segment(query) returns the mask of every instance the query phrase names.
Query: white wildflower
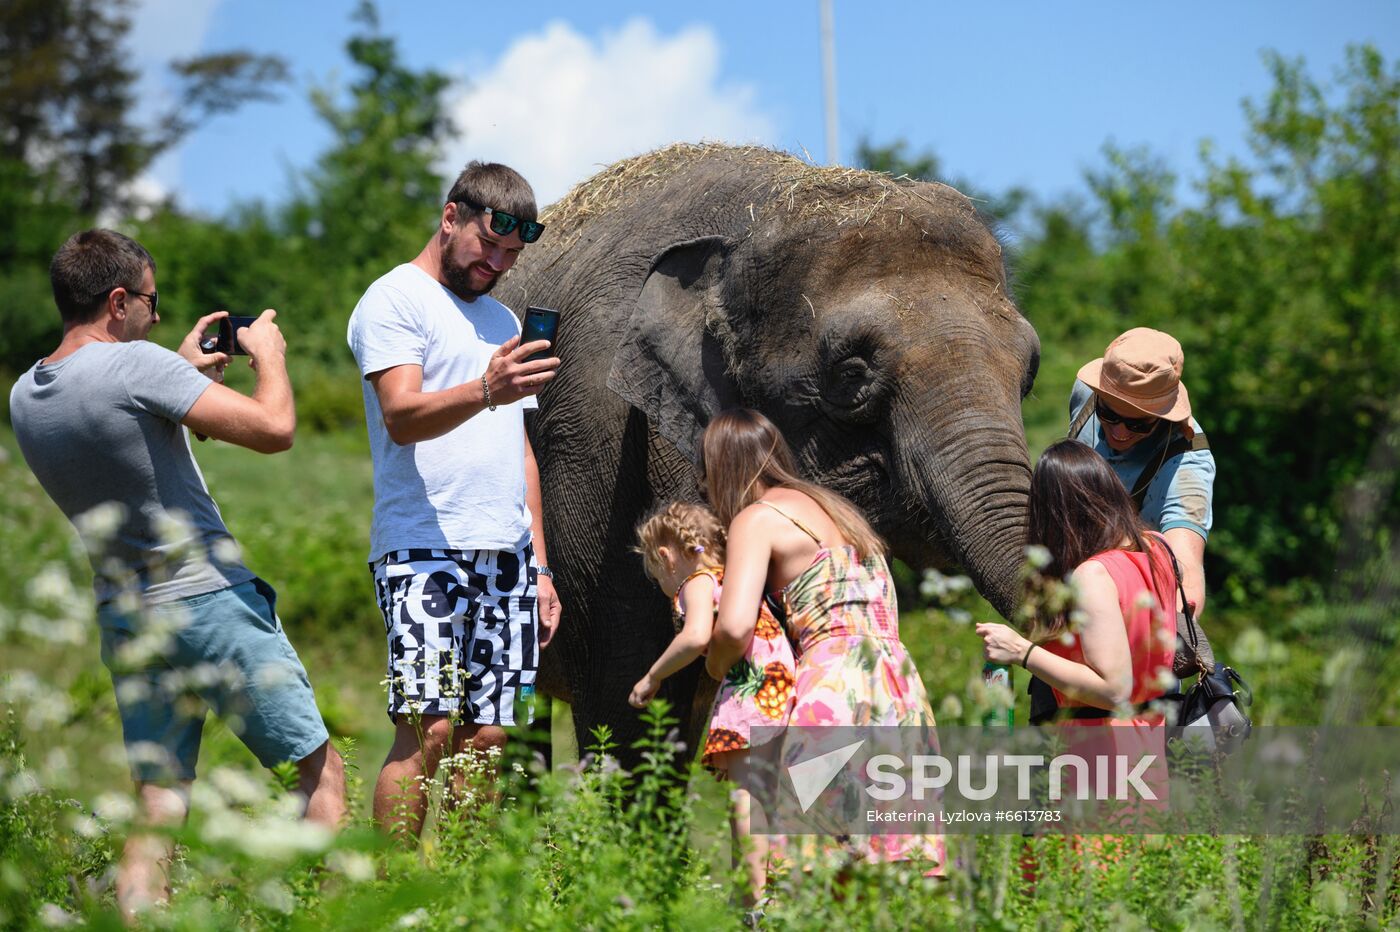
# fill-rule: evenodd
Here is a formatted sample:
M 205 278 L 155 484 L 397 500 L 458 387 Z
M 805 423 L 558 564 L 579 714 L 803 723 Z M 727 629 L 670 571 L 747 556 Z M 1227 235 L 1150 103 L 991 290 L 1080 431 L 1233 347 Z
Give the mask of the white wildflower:
M 1244 668 L 1251 666 L 1266 666 L 1270 660 L 1272 653 L 1270 639 L 1261 629 L 1251 627 L 1240 634 L 1233 643 L 1230 655 Z
M 77 600 L 77 593 L 72 580 L 65 567 L 56 563 L 49 563 L 27 582 L 26 590 L 30 601 L 44 605 L 65 606 Z
M 104 792 L 94 800 L 93 809 L 98 816 L 107 822 L 113 824 L 126 824 L 132 821 L 136 814 L 136 805 L 134 801 L 129 795 L 112 792 Z
M 960 720 L 963 714 L 963 704 L 956 694 L 948 694 L 941 702 L 937 715 L 940 720 L 946 720 L 951 722 Z
M 246 772 L 240 769 L 229 767 L 218 767 L 211 772 L 208 779 L 209 785 L 218 790 L 224 800 L 233 805 L 253 805 L 265 801 L 269 795 L 268 787 L 264 781 L 254 779 Z
M 1026 548 L 1025 554 L 1027 563 L 1036 570 L 1040 570 L 1046 568 L 1051 563 L 1051 555 L 1049 551 L 1046 547 L 1039 545 L 1031 545 Z
M 45 926 L 51 928 L 60 928 L 74 926 L 78 921 L 77 917 L 56 904 L 50 902 L 43 904 L 39 911 L 39 920 Z
M 75 814 L 70 817 L 69 824 L 70 829 L 78 836 L 89 839 L 95 839 L 105 834 L 105 829 L 97 820 L 86 814 Z
M 286 884 L 273 880 L 268 880 L 258 886 L 254 895 L 261 903 L 276 912 L 286 915 L 292 914 L 296 906 L 296 901 L 294 893 Z
M 119 501 L 109 501 L 98 505 L 74 518 L 74 522 L 81 536 L 90 543 L 101 543 L 111 539 L 117 532 L 126 518 L 127 510 Z
M 236 540 L 231 537 L 222 537 L 215 541 L 211 548 L 214 558 L 221 563 L 228 564 L 238 563 L 242 561 L 242 550 Z
M 374 860 L 362 852 L 343 850 L 331 851 L 327 858 L 327 865 L 329 869 L 344 876 L 354 882 L 366 882 L 373 879 L 375 872 Z
M 430 918 L 428 911 L 421 907 L 400 917 L 395 926 L 401 928 L 415 928 L 428 922 Z
M 283 662 L 274 662 L 261 665 L 255 672 L 253 678 L 255 686 L 265 689 L 271 689 L 297 681 L 297 675 L 289 663 Z
M 5 788 L 5 799 L 16 800 L 41 792 L 43 788 L 36 775 L 28 770 L 22 770 L 15 773 L 8 782 Z

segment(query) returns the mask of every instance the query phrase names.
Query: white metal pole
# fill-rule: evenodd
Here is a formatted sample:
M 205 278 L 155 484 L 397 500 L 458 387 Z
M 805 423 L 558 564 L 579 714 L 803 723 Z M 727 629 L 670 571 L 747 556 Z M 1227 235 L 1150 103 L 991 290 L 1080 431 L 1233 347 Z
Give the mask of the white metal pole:
M 839 158 L 838 143 L 836 82 L 835 63 L 833 0 L 820 0 L 825 123 L 825 155 L 827 164 L 836 164 Z

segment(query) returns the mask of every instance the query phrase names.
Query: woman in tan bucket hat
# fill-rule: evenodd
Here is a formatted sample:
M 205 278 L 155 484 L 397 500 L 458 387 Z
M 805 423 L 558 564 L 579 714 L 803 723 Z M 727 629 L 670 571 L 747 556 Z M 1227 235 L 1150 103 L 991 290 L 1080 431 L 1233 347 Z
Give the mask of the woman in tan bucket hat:
M 1111 342 L 1102 357 L 1081 367 L 1070 398 L 1070 437 L 1094 448 L 1108 461 L 1134 499 L 1147 526 L 1162 533 L 1180 561 L 1186 595 L 1199 614 L 1205 603 L 1205 590 L 1202 566 L 1205 545 L 1212 523 L 1212 498 L 1215 464 L 1204 434 L 1192 416 L 1188 392 L 1181 380 L 1184 360 L 1181 344 L 1167 333 L 1147 328 L 1133 328 Z

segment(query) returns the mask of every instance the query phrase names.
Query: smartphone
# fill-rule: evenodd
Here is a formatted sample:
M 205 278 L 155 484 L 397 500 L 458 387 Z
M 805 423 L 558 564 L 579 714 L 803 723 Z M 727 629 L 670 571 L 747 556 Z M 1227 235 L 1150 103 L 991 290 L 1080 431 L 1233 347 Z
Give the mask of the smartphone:
M 549 349 L 532 354 L 524 361 L 531 361 L 556 355 L 554 345 L 560 315 L 560 311 L 532 306 L 527 308 L 522 327 L 521 345 L 540 340 L 548 340 L 551 345 Z
M 248 355 L 237 342 L 237 331 L 254 323 L 258 318 L 251 316 L 239 316 L 231 315 L 218 321 L 218 333 L 216 337 L 205 337 L 200 344 L 202 350 L 206 353 L 223 353 L 229 355 Z

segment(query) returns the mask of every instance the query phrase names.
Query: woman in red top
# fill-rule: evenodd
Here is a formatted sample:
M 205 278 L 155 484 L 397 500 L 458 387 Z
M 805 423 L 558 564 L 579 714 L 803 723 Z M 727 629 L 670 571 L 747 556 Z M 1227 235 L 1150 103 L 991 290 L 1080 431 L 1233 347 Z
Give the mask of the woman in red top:
M 1147 725 L 1161 725 L 1164 716 L 1146 707 L 1174 682 L 1171 672 L 1175 644 L 1176 586 L 1170 555 L 1161 537 L 1146 530 L 1126 489 L 1103 458 L 1089 447 L 1066 439 L 1049 447 L 1040 458 L 1031 480 L 1029 541 L 1048 550 L 1050 561 L 1043 571 L 1050 579 L 1068 577 L 1077 594 L 1077 612 L 1040 620 L 1029 638 L 1003 624 L 978 624 L 986 658 L 994 663 L 1020 664 L 1052 687 L 1060 707 L 1076 725 L 1105 725 L 1113 719 Z

